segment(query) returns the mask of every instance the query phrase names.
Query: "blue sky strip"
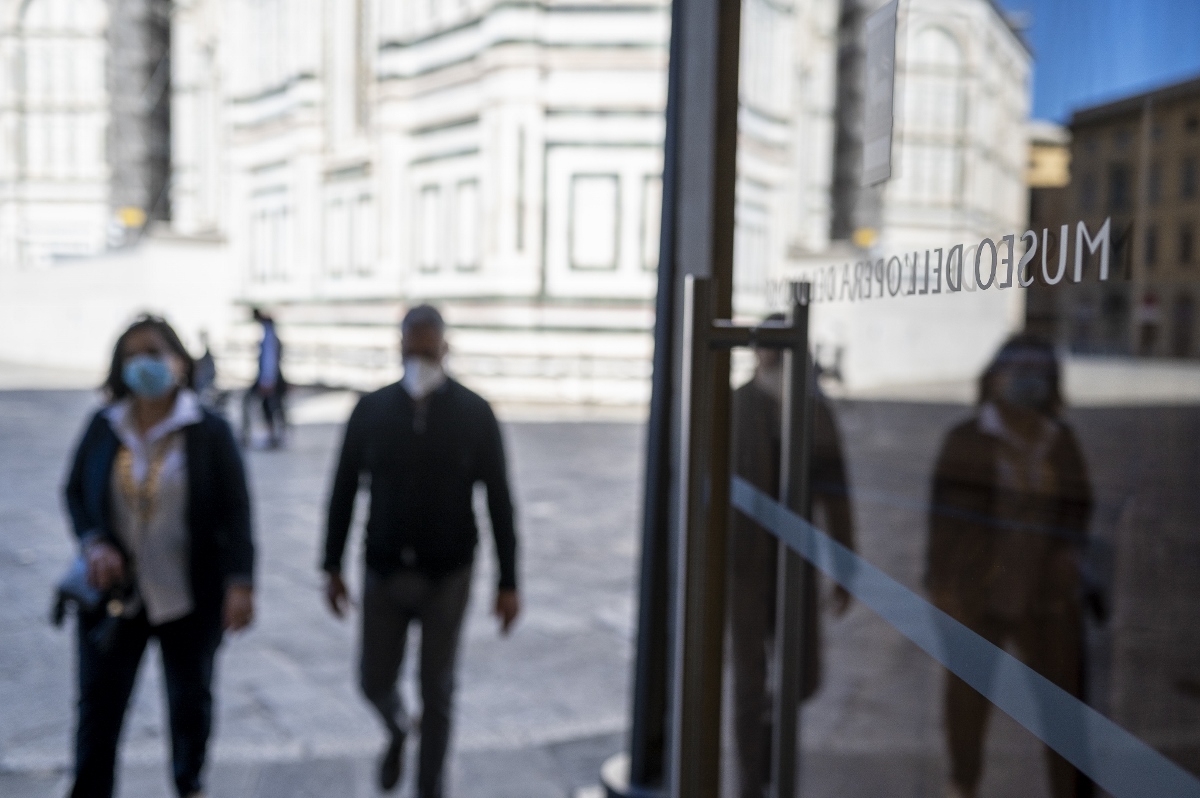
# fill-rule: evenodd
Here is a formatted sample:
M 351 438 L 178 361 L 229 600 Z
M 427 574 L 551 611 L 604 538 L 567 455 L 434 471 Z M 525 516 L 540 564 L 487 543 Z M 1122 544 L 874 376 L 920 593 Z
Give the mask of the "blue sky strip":
M 1028 20 L 1026 36 L 1035 54 L 1032 117 L 1067 123 L 1073 111 L 1200 75 L 1200 3 L 1195 0 L 1000 0 L 1002 6 Z

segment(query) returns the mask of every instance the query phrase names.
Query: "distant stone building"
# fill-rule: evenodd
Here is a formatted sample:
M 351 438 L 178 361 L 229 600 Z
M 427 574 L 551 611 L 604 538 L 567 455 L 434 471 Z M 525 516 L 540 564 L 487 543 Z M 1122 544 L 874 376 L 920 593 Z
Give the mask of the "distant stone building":
M 409 3 L 225 0 L 222 27 L 216 34 L 228 135 L 230 241 L 244 279 L 241 301 L 273 305 L 287 330 L 293 378 L 366 386 L 397 375 L 394 322 L 408 303 L 429 300 L 444 305 L 452 327 L 456 373 L 496 397 L 514 400 L 637 402 L 646 398 L 661 191 L 660 172 L 669 7 L 666 3 L 514 6 L 483 1 L 451 6 Z M 1025 218 L 1024 127 L 1028 104 L 1029 53 L 997 8 L 986 0 L 916 0 L 905 4 L 898 55 L 897 179 L 875 196 L 877 241 L 896 246 L 1005 231 Z M 810 259 L 823 257 L 843 229 L 831 199 L 839 162 L 858 157 L 852 146 L 835 151 L 837 120 L 857 112 L 845 103 L 856 75 L 839 65 L 872 3 L 747 0 L 744 9 L 735 282 L 739 312 L 756 315 L 769 309 L 768 286 Z M 1008 297 L 969 310 L 991 346 L 1021 316 Z M 861 365 L 867 342 L 853 341 Z M 251 327 L 239 345 L 249 352 Z
M 108 221 L 111 171 L 107 158 L 107 131 L 111 112 L 110 95 L 106 81 L 108 9 L 104 0 L 39 0 L 29 3 L 6 0 L 0 3 L 0 268 L 14 268 L 53 257 L 96 254 L 105 248 Z
M 371 387 L 398 374 L 396 323 L 407 304 L 437 301 L 451 322 L 455 373 L 497 398 L 635 403 L 646 396 L 656 259 L 668 12 L 666 4 L 576 6 L 343 1 L 213 0 L 195 4 L 176 19 L 177 51 L 182 49 L 177 114 L 195 119 L 177 134 L 178 226 L 224 230 L 242 278 L 238 301 L 272 306 L 286 335 L 291 379 Z M 180 140 L 193 130 L 216 130 L 216 157 L 200 152 L 204 139 Z M 252 327 L 235 332 L 232 350 L 245 353 L 253 346 Z
M 1040 120 L 1029 123 L 1029 160 L 1027 174 L 1027 183 L 1029 187 L 1029 227 L 1041 237 L 1043 229 L 1047 231 L 1047 241 L 1051 230 L 1057 236 L 1062 224 L 1071 222 L 1070 201 L 1070 179 L 1071 135 L 1067 128 L 1050 122 Z M 1053 341 L 1056 337 L 1056 294 L 1039 280 L 1027 292 L 1025 327 L 1027 331 Z
M 92 256 L 135 240 L 148 220 L 169 218 L 170 122 L 169 0 L 127 0 L 118 4 L 97 0 L 0 0 L 0 267 L 15 268 L 47 263 L 54 258 Z
M 1030 324 L 1073 352 L 1188 358 L 1200 357 L 1200 332 L 1196 309 L 1200 298 L 1200 122 L 1200 79 L 1194 79 L 1074 113 L 1070 125 L 1070 184 L 1043 194 L 1040 205 L 1036 191 L 1030 226 L 1056 233 L 1060 225 L 1082 220 L 1093 230 L 1111 217 L 1113 253 L 1109 281 L 1031 287 Z
M 86 93 L 104 153 L 92 155 L 87 211 L 76 220 L 52 207 L 69 195 L 65 183 L 40 189 L 42 221 L 33 225 L 33 173 L 17 171 L 11 136 L 0 210 L 5 247 L 59 230 L 55 253 L 75 234 L 80 255 L 135 241 L 144 231 L 123 227 L 141 212 L 159 256 L 185 245 L 189 264 L 210 251 L 214 275 L 235 273 L 230 306 L 270 305 L 281 323 L 291 380 L 368 388 L 399 375 L 396 323 L 407 306 L 424 300 L 441 304 L 450 323 L 454 373 L 500 400 L 637 404 L 647 399 L 661 200 L 661 167 L 670 5 L 664 0 L 638 4 L 555 2 L 527 5 L 478 0 L 450 3 L 367 0 L 195 0 L 167 5 L 164 0 L 91 4 L 97 16 L 64 12 L 87 1 L 32 0 L 27 18 L 39 25 L 91 25 L 90 75 L 109 74 Z M 735 307 L 750 317 L 772 310 L 772 288 L 808 264 L 855 256 L 855 234 L 867 230 L 876 247 L 916 247 L 1006 231 L 1025 218 L 1023 127 L 1028 104 L 1029 52 L 990 0 L 912 0 L 901 4 L 894 179 L 883 188 L 858 190 L 862 22 L 882 0 L 745 0 L 742 19 L 741 100 L 735 246 Z M 925 344 L 917 336 L 904 357 L 873 358 L 873 336 L 888 335 L 888 310 L 817 317 L 817 341 L 827 352 L 843 352 L 851 383 L 944 376 L 910 369 Z M 225 377 L 249 378 L 256 339 L 250 323 L 225 326 L 210 313 Z M 963 305 L 986 348 L 1012 327 L 1020 297 L 1014 294 Z M 33 121 L 25 90 L 0 96 L 1 129 L 26 129 Z M 30 51 L 14 18 L 22 0 L 2 0 L 6 57 Z M 955 374 L 975 367 L 973 356 L 936 359 Z
M 892 179 L 876 187 L 861 186 L 863 29 L 867 14 L 883 4 L 877 0 L 844 0 L 839 32 L 837 130 L 836 149 L 823 157 L 834 169 L 831 230 L 834 241 L 829 252 L 804 253 L 782 265 L 777 275 L 808 274 L 810 268 L 960 244 L 972 247 L 984 238 L 1022 232 L 1027 218 L 1026 149 L 1032 53 L 997 4 L 984 0 L 909 0 L 900 4 L 897 34 Z M 961 381 L 977 374 L 1001 340 L 1023 324 L 1025 291 L 973 292 L 969 287 L 964 294 L 916 297 L 906 300 L 816 305 L 812 333 L 820 360 L 852 390 L 899 383 Z M 952 337 L 937 333 L 946 327 L 960 331 Z M 915 324 L 916 317 L 935 323 Z

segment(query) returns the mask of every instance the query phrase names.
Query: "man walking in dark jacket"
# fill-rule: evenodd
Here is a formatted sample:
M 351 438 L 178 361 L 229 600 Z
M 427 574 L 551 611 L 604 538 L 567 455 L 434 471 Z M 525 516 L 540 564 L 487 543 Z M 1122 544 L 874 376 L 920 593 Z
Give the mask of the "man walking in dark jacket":
M 444 374 L 443 361 L 447 350 L 442 317 L 434 307 L 424 305 L 411 308 L 402 324 L 403 380 L 362 398 L 349 420 L 331 494 L 323 568 L 327 576 L 326 598 L 332 612 L 342 618 L 349 604 L 342 573 L 342 560 L 361 476 L 369 475 L 370 510 L 366 528 L 366 566 L 362 612 L 361 688 L 386 725 L 391 738 L 380 764 L 380 788 L 391 791 L 400 781 L 404 743 L 411 724 L 396 687 L 410 622 L 421 623 L 420 681 L 423 706 L 417 796 L 440 798 L 450 730 L 456 655 L 468 596 L 477 535 L 472 499 L 474 484 L 484 482 L 500 568 L 494 612 L 506 634 L 520 610 L 516 579 L 516 535 L 500 430 L 488 402 Z

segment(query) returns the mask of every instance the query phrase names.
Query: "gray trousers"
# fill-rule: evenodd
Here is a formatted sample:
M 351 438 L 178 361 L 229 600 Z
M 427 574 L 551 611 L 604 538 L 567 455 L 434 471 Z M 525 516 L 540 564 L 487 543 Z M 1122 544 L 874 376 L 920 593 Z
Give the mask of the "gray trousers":
M 449 743 L 456 660 L 463 620 L 469 596 L 472 568 L 468 566 L 437 578 L 410 571 L 399 572 L 384 578 L 368 570 L 365 579 L 362 616 L 361 687 L 366 698 L 378 711 L 391 734 L 407 733 L 411 724 L 398 689 L 398 679 L 404 658 L 409 624 L 415 620 L 421 624 L 420 676 L 422 707 L 418 781 L 418 795 L 422 798 L 442 798 L 444 762 Z

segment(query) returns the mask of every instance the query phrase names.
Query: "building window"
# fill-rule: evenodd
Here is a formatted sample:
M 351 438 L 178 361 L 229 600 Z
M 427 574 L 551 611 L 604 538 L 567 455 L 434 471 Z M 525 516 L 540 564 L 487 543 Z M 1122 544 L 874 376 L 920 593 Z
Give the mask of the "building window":
M 1154 163 L 1149 166 L 1147 182 L 1147 198 L 1150 205 L 1155 206 L 1160 202 L 1162 195 L 1162 171 L 1161 164 Z
M 1144 262 L 1147 267 L 1151 269 L 1157 265 L 1158 244 L 1157 237 L 1158 239 L 1156 226 L 1150 225 L 1146 227 L 1144 235 Z
M 289 3 L 282 0 L 262 0 L 254 6 L 256 40 L 255 53 L 257 58 L 258 88 L 276 87 L 282 84 L 288 76 L 291 41 L 289 26 L 291 20 L 288 10 Z
M 1200 131 L 1200 118 L 1195 115 L 1190 115 L 1185 122 L 1185 129 L 1189 134 L 1194 134 Z
M 455 211 L 452 218 L 456 228 L 453 237 L 455 252 L 455 267 L 463 271 L 475 270 L 479 265 L 479 229 L 480 223 L 478 182 L 473 179 L 459 181 L 455 188 Z
M 333 277 L 342 277 L 348 270 L 347 256 L 349 251 L 350 233 L 350 223 L 347 205 L 342 199 L 338 198 L 331 201 L 328 206 L 327 215 L 327 228 L 325 242 L 325 259 L 327 272 Z
M 1186 266 L 1193 262 L 1194 252 L 1194 238 L 1193 229 L 1190 224 L 1185 224 L 1180 227 L 1179 236 L 1179 259 L 1180 263 Z
M 1078 200 L 1079 208 L 1082 213 L 1090 213 L 1094 211 L 1096 206 L 1097 181 L 1094 175 L 1089 174 L 1083 176 L 1080 181 L 1080 186 Z
M 770 254 L 769 221 L 769 210 L 765 206 L 752 203 L 739 203 L 734 234 L 734 293 L 749 295 L 761 295 L 766 284 Z
M 374 269 L 377 252 L 376 221 L 372 196 L 368 194 L 361 194 L 354 200 L 351 224 L 353 235 L 351 242 L 351 262 L 356 273 L 365 276 L 370 274 Z
M 325 228 L 323 257 L 325 272 L 329 277 L 338 279 L 352 275 L 367 276 L 374 271 L 377 254 L 377 229 L 372 196 L 367 192 L 356 193 L 354 188 L 335 188 L 336 194 L 327 200 L 325 206 Z
M 571 178 L 569 225 L 569 261 L 572 268 L 582 270 L 615 270 L 617 266 L 619 227 L 619 176 L 614 174 L 575 174 Z
M 954 36 L 940 28 L 925 28 L 914 36 L 904 84 L 902 150 L 900 157 L 900 194 L 915 204 L 933 207 L 947 207 L 956 204 L 961 180 L 961 140 L 965 114 L 963 65 L 964 61 L 962 50 Z M 980 114 L 995 112 L 987 105 L 980 107 Z
M 1119 130 L 1114 136 L 1114 146 L 1119 151 L 1124 151 L 1129 147 L 1132 137 L 1130 130 Z
M 747 0 L 743 5 L 740 93 L 740 99 L 746 105 L 768 114 L 783 115 L 788 112 L 787 76 L 789 67 L 789 36 L 791 16 L 781 5 L 764 0 Z
M 525 189 L 526 181 L 526 137 L 524 127 L 519 127 L 517 134 L 517 183 L 515 223 L 515 247 L 517 252 L 525 252 L 525 227 L 526 205 Z
M 662 178 L 658 175 L 648 175 L 643 180 L 641 247 L 641 265 L 644 270 L 653 271 L 657 269 L 659 256 L 662 201 Z
M 1180 190 L 1181 198 L 1188 200 L 1196 198 L 1197 194 L 1198 175 L 1197 160 L 1195 156 L 1191 156 L 1183 159 L 1181 170 L 1181 179 Z
M 1171 346 L 1172 354 L 1177 357 L 1189 357 L 1192 352 L 1192 343 L 1194 336 L 1195 305 L 1191 296 L 1187 294 L 1180 294 L 1176 299 L 1172 308 L 1172 337 Z
M 416 232 L 417 266 L 422 272 L 436 272 L 441 266 L 442 231 L 441 189 L 439 185 L 427 185 L 420 189 L 417 205 Z
M 355 7 L 355 45 L 354 50 L 356 63 L 355 86 L 355 121 L 360 132 L 368 128 L 370 111 L 369 98 L 369 88 L 372 78 L 372 65 L 370 57 L 373 32 L 371 22 L 371 16 L 364 0 L 357 0 Z
M 264 282 L 266 278 L 266 246 L 265 231 L 263 223 L 264 214 L 260 212 L 252 215 L 250 219 L 249 244 L 249 274 L 253 282 Z
M 259 191 L 252 198 L 253 208 L 250 219 L 248 258 L 249 257 L 248 272 L 253 282 L 283 281 L 288 279 L 292 264 L 292 214 L 283 188 L 270 187 Z
M 1128 164 L 1110 164 L 1108 178 L 1108 209 L 1110 213 L 1120 213 L 1128 211 L 1130 206 L 1130 170 Z

